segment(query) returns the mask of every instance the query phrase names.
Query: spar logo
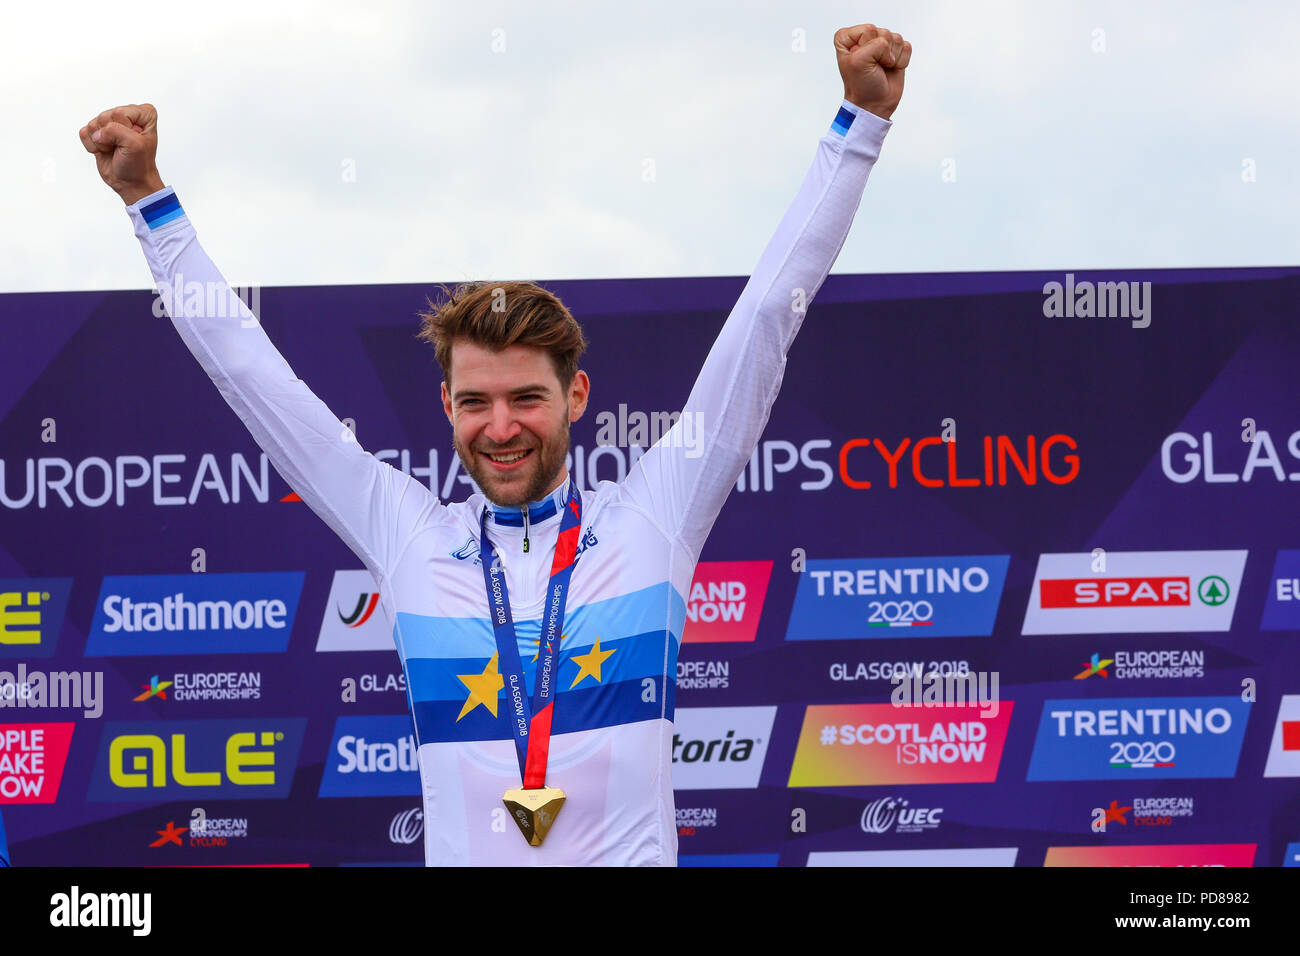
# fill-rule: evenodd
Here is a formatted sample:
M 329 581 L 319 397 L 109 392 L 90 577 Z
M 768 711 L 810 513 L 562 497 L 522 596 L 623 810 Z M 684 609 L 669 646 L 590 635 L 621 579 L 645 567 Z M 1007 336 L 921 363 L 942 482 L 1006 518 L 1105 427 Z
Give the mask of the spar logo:
M 1261 630 L 1300 630 L 1300 550 L 1282 550 L 1277 554 L 1261 624 Z
M 283 652 L 287 647 L 304 579 L 303 572 L 125 576 L 104 578 L 87 643 L 86 656 L 102 656 L 255 653 Z
M 305 727 L 306 718 L 249 718 L 152 722 L 111 722 L 104 727 L 86 801 L 164 801 L 200 797 L 283 798 L 289 794 Z
M 991 635 L 1009 562 L 1009 555 L 978 555 L 974 556 L 849 559 L 810 559 L 800 576 L 786 636 L 787 640 L 971 636 Z
M 316 650 L 320 652 L 345 651 L 392 651 L 394 647 L 393 626 L 387 611 L 384 607 L 374 578 L 367 569 L 335 571 L 318 634 Z
M 675 790 L 753 788 L 758 786 L 776 712 L 776 706 L 755 707 L 695 708 L 676 708 L 672 752 L 672 783 Z
M 1300 695 L 1284 695 L 1281 700 L 1264 773 L 1264 777 L 1293 777 L 1300 776 Z
M 52 803 L 56 802 L 75 724 L 70 722 L 30 724 L 0 724 L 0 804 L 23 804 Z
M 318 794 L 319 797 L 391 796 L 418 796 L 420 792 L 418 759 L 410 714 L 369 716 L 340 716 L 337 720 Z
M 848 786 L 978 782 L 992 782 L 996 779 L 1014 703 L 1003 699 L 996 715 L 989 715 L 978 705 L 941 706 L 919 713 L 908 710 L 905 716 L 892 704 L 811 705 L 807 707 L 789 779 L 789 786 Z
M 683 642 L 731 642 L 754 641 L 773 565 L 773 561 L 731 561 L 727 562 L 702 562 L 697 565 L 687 601 Z
M 1203 778 L 1234 777 L 1251 704 L 1235 696 L 1062 700 L 1045 701 L 1027 776 L 1028 781 L 1053 780 Z
M 936 829 L 939 825 L 943 808 L 912 807 L 908 799 L 896 797 L 882 797 L 867 804 L 861 815 L 860 826 L 863 832 L 872 834 L 897 833 L 915 833 Z
M 1043 865 L 1060 867 L 1175 866 L 1225 867 L 1230 866 L 1247 867 L 1252 865 L 1258 844 L 1171 844 L 1167 845 L 1092 846 L 1056 846 L 1048 848 Z
M 42 658 L 52 656 L 61 631 L 73 578 L 12 578 L 0 580 L 0 657 Z
M 1054 634 L 1227 631 L 1231 625 L 1247 554 L 1244 550 L 1210 551 L 1110 552 L 1098 557 L 1090 553 L 1040 555 L 1022 630 L 1023 634 Z

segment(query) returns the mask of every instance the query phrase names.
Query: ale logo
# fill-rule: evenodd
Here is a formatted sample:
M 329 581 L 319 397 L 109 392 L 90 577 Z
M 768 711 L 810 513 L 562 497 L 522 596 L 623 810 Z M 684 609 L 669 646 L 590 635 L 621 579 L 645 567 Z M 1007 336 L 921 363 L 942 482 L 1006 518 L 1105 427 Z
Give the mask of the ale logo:
M 40 579 L 0 579 L 0 657 L 48 657 L 52 655 L 61 630 L 72 582 L 72 578 L 44 578 Z
M 199 720 L 158 723 L 114 722 L 105 726 L 87 798 L 89 802 L 133 800 L 150 801 L 196 797 L 282 798 L 288 796 L 302 740 L 306 718 L 261 719 L 253 720 Z

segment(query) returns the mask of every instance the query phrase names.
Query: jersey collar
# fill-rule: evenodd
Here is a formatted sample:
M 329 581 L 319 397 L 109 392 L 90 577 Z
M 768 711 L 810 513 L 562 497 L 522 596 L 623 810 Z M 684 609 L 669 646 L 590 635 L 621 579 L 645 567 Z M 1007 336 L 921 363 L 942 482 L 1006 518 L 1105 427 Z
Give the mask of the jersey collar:
M 546 520 L 556 515 L 564 505 L 568 495 L 570 476 L 550 495 L 528 504 L 528 524 L 535 524 Z M 500 526 L 522 527 L 524 522 L 522 505 L 518 506 L 503 507 L 489 501 L 488 506 L 493 523 Z

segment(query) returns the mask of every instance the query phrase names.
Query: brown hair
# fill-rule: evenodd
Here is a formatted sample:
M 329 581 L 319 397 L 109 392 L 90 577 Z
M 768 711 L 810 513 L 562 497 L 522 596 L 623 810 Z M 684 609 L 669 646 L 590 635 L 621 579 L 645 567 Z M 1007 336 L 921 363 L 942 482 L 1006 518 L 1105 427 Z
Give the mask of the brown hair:
M 450 385 L 452 344 L 459 337 L 497 352 L 514 344 L 535 347 L 548 351 L 562 388 L 567 390 L 578 369 L 578 361 L 588 345 L 578 321 L 554 294 L 534 283 L 523 281 L 492 282 L 473 281 L 460 284 L 453 290 L 440 286 L 447 299 L 439 304 L 427 298 L 427 310 L 418 312 L 422 327 L 416 337 L 433 345 L 437 361 Z

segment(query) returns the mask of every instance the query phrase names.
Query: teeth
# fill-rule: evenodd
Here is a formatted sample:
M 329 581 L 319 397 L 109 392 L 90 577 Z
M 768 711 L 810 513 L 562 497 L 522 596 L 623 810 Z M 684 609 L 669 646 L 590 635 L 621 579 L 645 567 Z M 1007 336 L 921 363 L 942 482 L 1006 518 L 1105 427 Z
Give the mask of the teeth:
M 526 455 L 528 451 L 522 451 L 509 456 L 502 456 L 489 454 L 488 457 L 495 461 L 502 463 L 510 463 L 518 460 Z

